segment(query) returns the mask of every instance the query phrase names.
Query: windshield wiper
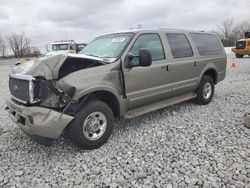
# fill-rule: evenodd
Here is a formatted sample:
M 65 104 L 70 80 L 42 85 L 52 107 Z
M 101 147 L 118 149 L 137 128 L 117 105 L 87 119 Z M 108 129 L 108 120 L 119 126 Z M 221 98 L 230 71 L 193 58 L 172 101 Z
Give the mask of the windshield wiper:
M 100 56 L 92 54 L 83 54 L 89 56 L 96 57 L 100 58 Z
M 84 55 L 95 57 L 102 59 L 102 61 L 99 61 L 104 64 L 107 64 L 107 62 L 102 58 L 100 56 L 97 55 L 93 55 L 93 54 L 83 54 Z M 92 64 L 90 66 L 92 66 Z M 104 60 L 104 61 L 103 61 Z

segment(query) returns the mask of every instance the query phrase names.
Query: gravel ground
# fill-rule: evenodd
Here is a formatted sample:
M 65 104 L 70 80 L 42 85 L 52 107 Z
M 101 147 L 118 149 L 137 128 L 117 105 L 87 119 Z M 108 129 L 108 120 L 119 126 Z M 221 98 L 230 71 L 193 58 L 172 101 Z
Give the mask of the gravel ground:
M 3 110 L 5 106 L 4 99 L 7 89 L 7 76 L 12 66 L 6 65 L 0 65 L 0 90 L 1 94 L 0 109 L 0 187 L 110 187 L 162 187 L 166 188 L 177 187 L 250 187 L 250 129 L 245 128 L 243 124 L 243 116 L 245 112 L 250 112 L 250 58 L 244 58 L 237 61 L 237 67 L 233 69 L 228 66 L 227 78 L 221 83 L 217 85 L 213 101 L 208 106 L 199 106 L 189 102 L 177 105 L 133 119 L 116 123 L 112 137 L 102 148 L 90 151 L 82 151 L 68 141 L 62 138 L 54 142 L 51 148 L 39 145 L 30 140 L 8 117 L 7 112 Z M 228 64 L 236 60 L 230 55 Z

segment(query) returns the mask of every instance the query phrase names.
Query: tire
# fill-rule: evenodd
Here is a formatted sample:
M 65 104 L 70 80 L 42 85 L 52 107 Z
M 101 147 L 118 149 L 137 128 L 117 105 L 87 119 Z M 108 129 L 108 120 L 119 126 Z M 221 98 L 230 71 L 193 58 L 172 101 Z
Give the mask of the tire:
M 86 150 L 95 149 L 100 147 L 107 142 L 107 141 L 111 135 L 113 128 L 114 122 L 113 113 L 109 106 L 105 103 L 101 101 L 95 100 L 91 101 L 90 101 L 85 105 L 84 105 L 83 109 L 76 114 L 75 118 L 71 124 L 71 126 L 69 132 L 69 136 L 70 140 L 81 148 Z
M 235 54 L 236 58 L 243 58 L 245 56 L 240 54 Z
M 196 91 L 197 96 L 195 100 L 196 103 L 200 105 L 205 105 L 211 102 L 212 99 L 214 94 L 214 82 L 211 76 L 204 75 L 201 80 L 200 84 Z

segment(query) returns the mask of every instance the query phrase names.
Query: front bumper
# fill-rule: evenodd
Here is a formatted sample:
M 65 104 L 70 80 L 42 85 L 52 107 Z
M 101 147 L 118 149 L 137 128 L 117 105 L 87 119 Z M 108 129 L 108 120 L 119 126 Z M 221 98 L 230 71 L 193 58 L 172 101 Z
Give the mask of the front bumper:
M 61 113 L 48 108 L 40 107 L 33 107 L 35 106 L 29 107 L 16 103 L 10 98 L 6 98 L 5 100 L 7 105 L 9 108 L 9 113 L 11 118 L 23 131 L 29 135 L 35 136 L 39 136 L 49 138 L 55 139 L 59 138 L 62 133 L 64 129 L 74 117 L 64 114 L 61 117 Z

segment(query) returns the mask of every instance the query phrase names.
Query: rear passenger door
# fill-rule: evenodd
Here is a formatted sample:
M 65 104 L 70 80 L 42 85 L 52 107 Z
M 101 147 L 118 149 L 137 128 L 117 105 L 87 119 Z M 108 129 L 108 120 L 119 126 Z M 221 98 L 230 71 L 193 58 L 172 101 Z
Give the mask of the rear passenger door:
M 172 85 L 172 95 L 175 96 L 180 94 L 184 94 L 184 93 L 193 91 L 196 87 L 198 78 L 197 78 L 195 69 L 197 64 L 196 65 L 196 61 L 194 53 L 189 41 L 187 35 L 183 33 L 167 33 L 166 35 L 169 47 L 172 55 L 172 59 L 170 61 L 168 65 L 168 70 L 169 78 L 168 82 Z

